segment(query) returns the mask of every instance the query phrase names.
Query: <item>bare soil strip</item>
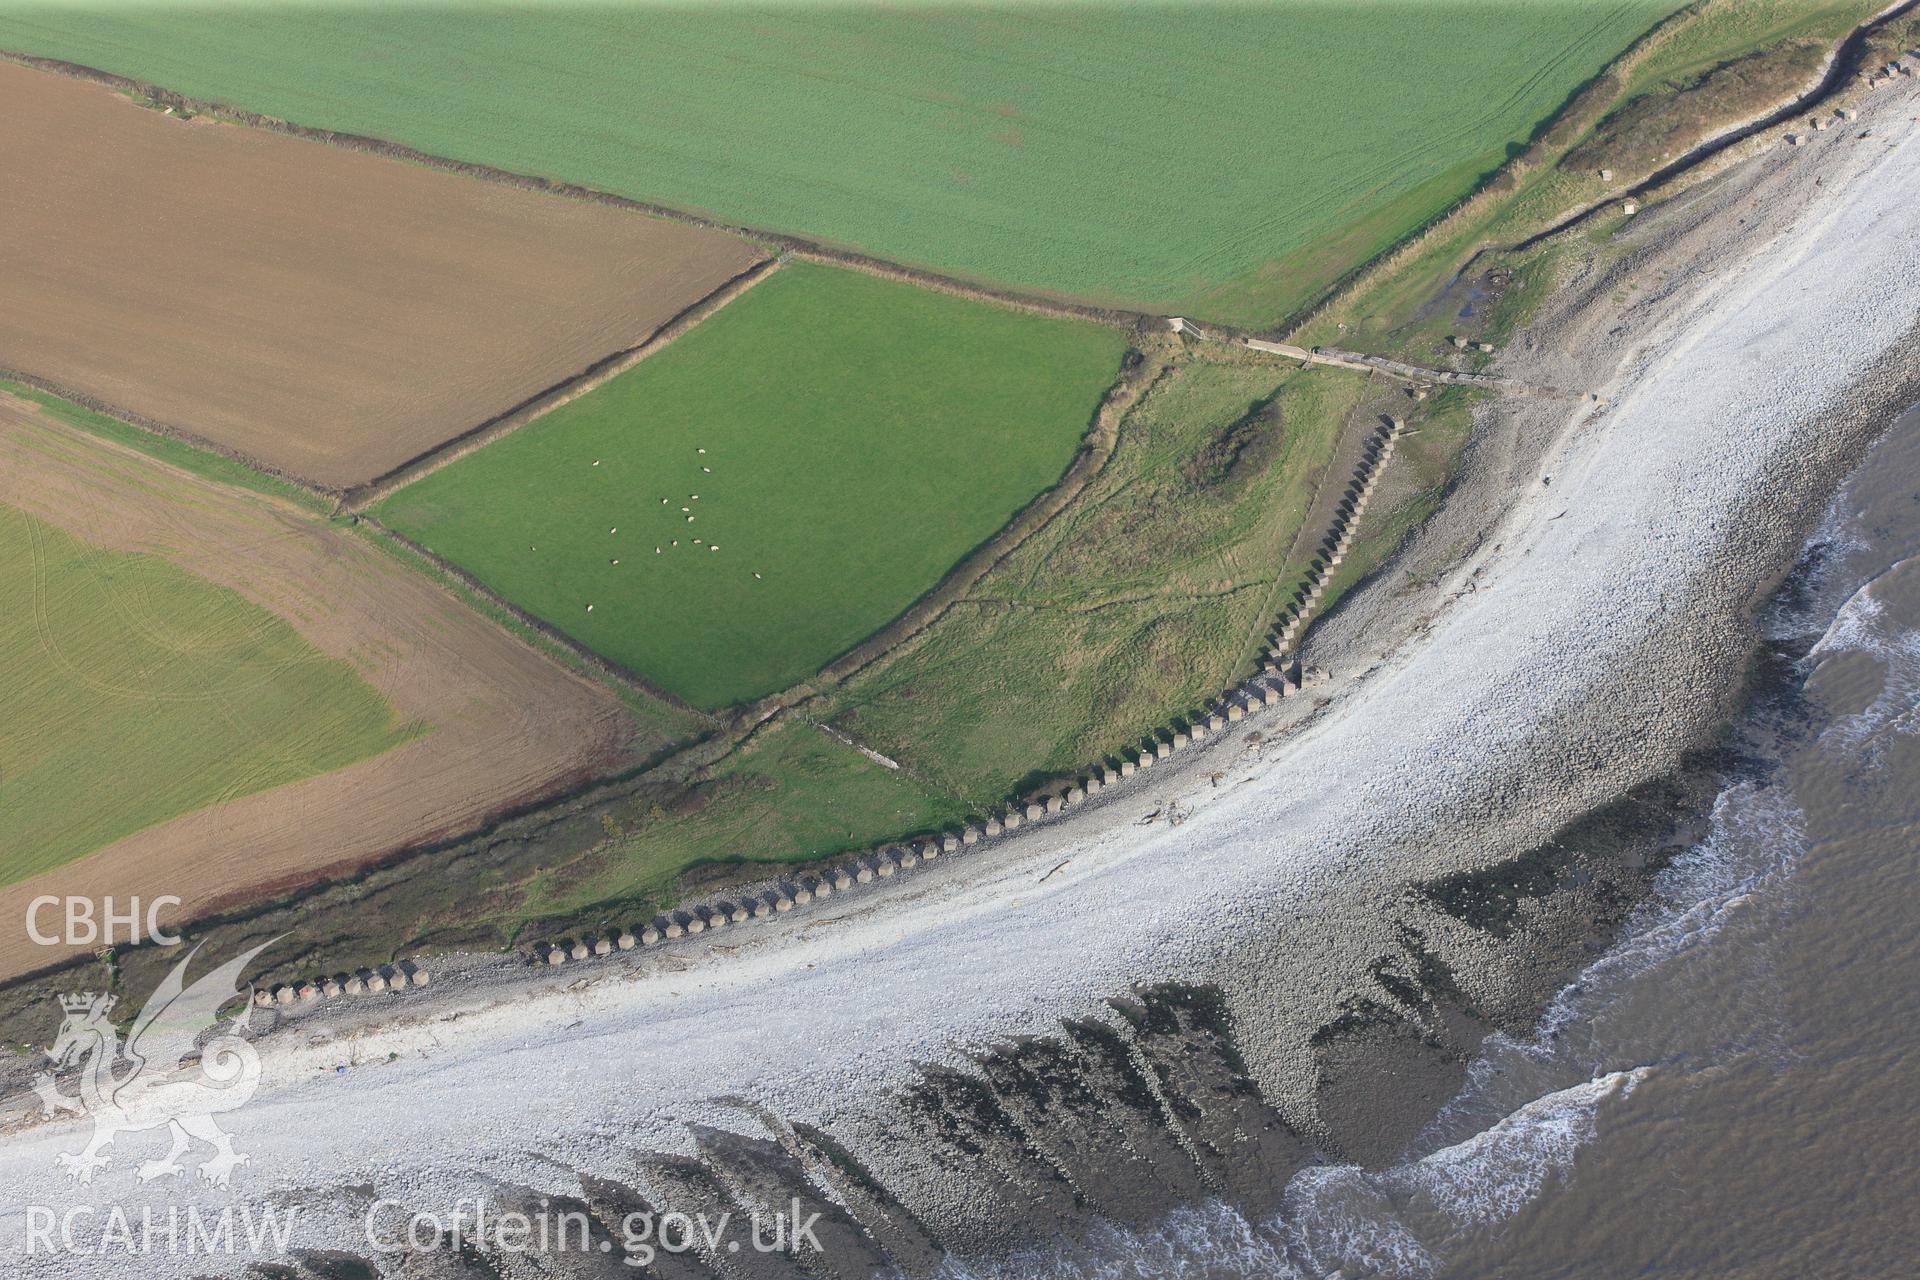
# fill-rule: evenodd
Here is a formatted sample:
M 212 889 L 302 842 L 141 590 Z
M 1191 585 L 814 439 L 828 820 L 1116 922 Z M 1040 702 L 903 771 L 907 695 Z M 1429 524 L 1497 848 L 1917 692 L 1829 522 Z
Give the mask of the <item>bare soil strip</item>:
M 340 490 L 388 473 L 646 339 L 766 256 L 735 237 L 592 202 L 559 199 L 263 130 L 167 116 L 96 84 L 0 61 L 0 166 L 7 172 L 0 207 L 0 364 L 115 406 L 133 420 L 162 426 L 318 486 Z
M 610 691 L 554 663 L 360 537 L 290 504 L 219 486 L 57 422 L 23 401 L 0 394 L 0 500 L 105 548 L 158 554 L 277 613 L 327 655 L 350 661 L 405 720 L 430 724 L 427 735 L 335 773 L 210 807 L 142 831 L 65 867 L 0 891 L 0 916 L 20 920 L 29 901 L 42 894 L 184 899 L 178 918 L 196 918 L 242 898 L 284 891 L 465 830 L 597 775 L 658 744 L 636 742 L 631 719 Z M 21 929 L 0 937 L 0 977 L 41 969 L 66 957 L 59 948 L 32 946 Z

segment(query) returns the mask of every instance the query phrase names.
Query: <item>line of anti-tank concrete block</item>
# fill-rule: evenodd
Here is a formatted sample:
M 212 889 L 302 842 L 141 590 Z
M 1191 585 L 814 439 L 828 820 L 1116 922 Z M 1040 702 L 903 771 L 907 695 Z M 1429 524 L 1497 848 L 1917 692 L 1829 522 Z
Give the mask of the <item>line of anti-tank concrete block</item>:
M 1324 682 L 1329 675 L 1316 667 L 1297 671 L 1290 659 L 1292 647 L 1323 594 L 1326 581 L 1350 550 L 1355 528 L 1404 429 L 1404 421 L 1396 418 L 1369 437 L 1353 479 L 1337 505 L 1334 522 L 1294 600 L 1276 622 L 1268 663 L 1250 681 L 1222 692 L 1210 712 L 1148 735 L 1143 746 L 1122 750 L 1113 761 L 1090 767 L 1054 793 L 1010 806 L 1004 813 L 945 832 L 860 853 L 824 870 L 783 877 L 767 887 L 681 906 L 658 915 L 639 927 L 531 944 L 521 954 L 531 964 L 563 965 L 767 920 L 820 899 L 880 881 L 1014 831 L 1024 824 L 1053 818 L 1240 721 L 1253 711 L 1278 705 L 1283 698 Z
M 328 999 L 402 991 L 410 987 L 425 987 L 431 976 L 426 968 L 411 962 L 400 963 L 312 978 L 303 982 L 256 989 L 253 1000 L 257 1007 L 289 1006 L 322 998 Z

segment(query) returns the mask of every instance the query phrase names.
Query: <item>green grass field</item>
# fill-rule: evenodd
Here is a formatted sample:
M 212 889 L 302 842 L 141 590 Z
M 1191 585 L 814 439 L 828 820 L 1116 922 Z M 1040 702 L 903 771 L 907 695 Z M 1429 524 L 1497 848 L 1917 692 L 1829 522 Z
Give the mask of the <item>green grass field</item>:
M 669 691 L 707 708 L 745 701 L 804 679 L 895 617 L 1065 470 L 1119 366 L 1126 336 L 1106 327 L 1027 314 L 836 268 L 789 264 L 655 355 L 594 391 L 393 494 L 376 511 L 381 520 L 477 575 L 507 598 Z
M 397 724 L 384 700 L 345 663 L 324 657 L 283 621 L 239 596 L 156 557 L 99 550 L 10 507 L 0 506 L 0 885 L 64 864 L 130 833 L 210 804 L 324 773 L 382 752 L 417 731 Z
M 1102 301 L 1250 324 L 1270 324 L 1467 191 L 1576 88 L 1680 0 L 1427 0 L 1003 5 L 632 5 L 119 3 L 0 0 L 0 48 L 62 58 L 306 124 L 394 139 L 435 154 L 574 181 L 762 228 L 804 234 L 945 272 Z

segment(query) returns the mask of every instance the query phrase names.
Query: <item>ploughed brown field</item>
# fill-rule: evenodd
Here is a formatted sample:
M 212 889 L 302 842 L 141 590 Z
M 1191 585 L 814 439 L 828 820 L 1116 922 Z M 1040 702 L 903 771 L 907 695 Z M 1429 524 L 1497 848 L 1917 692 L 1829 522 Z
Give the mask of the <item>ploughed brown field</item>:
M 0 61 L 0 368 L 39 378 L 325 487 L 344 488 L 373 479 L 647 337 L 675 315 L 765 255 L 740 239 L 615 208 L 526 191 L 254 128 L 170 117 L 99 85 Z
M 42 894 L 126 898 L 178 895 L 182 917 L 352 868 L 414 843 L 445 836 L 662 745 L 639 740 L 632 718 L 610 692 L 551 661 L 357 535 L 287 502 L 218 485 L 54 420 L 35 406 L 0 392 L 0 501 L 98 547 L 158 555 L 239 594 L 283 619 L 324 654 L 347 661 L 385 698 L 401 721 L 424 723 L 428 731 L 378 755 L 317 777 L 214 804 L 138 832 L 53 870 L 0 889 L 0 918 L 22 920 L 28 903 Z M 63 959 L 60 949 L 30 945 L 23 929 L 0 931 L 0 978 Z

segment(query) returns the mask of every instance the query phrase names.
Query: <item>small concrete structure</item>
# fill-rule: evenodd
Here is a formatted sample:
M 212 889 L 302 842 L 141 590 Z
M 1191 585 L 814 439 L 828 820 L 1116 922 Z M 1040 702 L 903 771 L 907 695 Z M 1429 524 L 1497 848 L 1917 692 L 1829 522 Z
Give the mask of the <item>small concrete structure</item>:
M 910 847 L 903 847 L 897 851 L 897 863 L 901 870 L 909 870 L 918 866 L 922 858 Z
M 1495 349 L 1493 343 L 1482 341 L 1475 344 L 1476 349 L 1482 353 L 1492 353 Z M 1402 429 L 1404 424 L 1397 420 L 1393 426 L 1396 432 Z
M 669 940 L 674 940 L 683 936 L 684 930 L 681 924 L 670 916 L 666 921 L 661 931 L 664 937 Z
M 617 937 L 617 946 L 623 951 L 633 949 L 637 943 L 637 937 L 629 930 L 623 930 Z
M 803 906 L 812 902 L 814 895 L 811 889 L 804 882 L 791 889 L 790 894 L 795 906 Z
M 411 974 L 411 982 L 414 987 L 424 987 L 430 984 L 430 972 L 424 968 L 415 968 Z
M 1018 828 L 1023 820 L 1023 814 L 1016 809 L 1010 809 L 1001 819 L 1004 830 L 1011 831 Z
M 1243 707 L 1237 702 L 1229 702 L 1227 706 L 1226 717 L 1229 722 L 1237 722 L 1243 719 L 1245 714 Z
M 322 996 L 330 999 L 339 997 L 342 993 L 342 987 L 330 977 L 322 983 L 320 988 Z
M 1119 771 L 1109 766 L 1102 765 L 1101 778 L 1104 785 L 1109 786 L 1115 785 L 1120 779 Z
M 686 934 L 690 936 L 699 934 L 705 931 L 706 922 L 697 912 L 689 911 L 680 914 L 681 926 Z
M 1054 815 L 1063 811 L 1065 807 L 1064 799 L 1058 794 L 1047 797 L 1045 804 L 1045 812 L 1050 815 Z
M 1173 752 L 1173 747 L 1171 743 L 1163 741 L 1156 744 L 1154 748 L 1154 752 L 1156 759 L 1165 759 L 1171 756 Z
M 983 832 L 984 836 L 990 838 L 999 836 L 1004 829 L 1002 823 L 996 818 L 989 818 L 984 825 Z
M 1207 725 L 1210 732 L 1217 732 L 1221 730 L 1225 727 L 1225 721 L 1219 713 L 1210 714 L 1207 720 Z
M 823 899 L 831 896 L 835 891 L 834 885 L 828 879 L 822 878 L 814 881 L 811 886 L 813 896 L 817 899 Z
M 941 846 L 937 841 L 927 840 L 917 847 L 918 856 L 924 861 L 933 861 L 939 859 L 942 851 Z
M 1046 815 L 1047 811 L 1040 803 L 1029 803 L 1026 807 L 1024 816 L 1029 821 L 1038 820 Z
M 1604 181 L 1611 181 L 1613 177 L 1613 171 L 1609 168 L 1601 168 L 1599 171 L 1600 178 Z
M 274 988 L 273 997 L 277 1004 L 284 1006 L 292 1005 L 297 997 L 294 988 L 289 985 L 281 984 Z
M 1102 790 L 1106 784 L 1103 778 L 1097 774 L 1087 778 L 1083 785 L 1085 792 L 1089 795 L 1095 794 Z
M 956 852 L 961 846 L 961 841 L 951 833 L 940 837 L 938 843 L 941 851 L 947 853 Z
M 366 977 L 366 987 L 369 992 L 378 993 L 385 992 L 389 986 L 389 981 L 384 972 L 376 971 Z M 575 958 L 582 958 L 576 954 Z M 577 946 L 576 953 L 580 950 Z
M 662 939 L 662 935 L 659 929 L 651 925 L 644 928 L 639 936 L 639 940 L 642 946 L 650 946 L 657 945 Z
M 854 882 L 852 874 L 844 868 L 836 868 L 832 874 L 832 882 L 835 889 L 840 890 L 846 890 L 851 888 Z
M 771 892 L 770 896 L 774 910 L 779 913 L 784 913 L 793 909 L 796 904 L 791 896 L 782 888 L 777 888 Z
M 1270 683 L 1260 685 L 1260 695 L 1263 706 L 1272 707 L 1278 704 L 1282 699 L 1282 690 L 1278 687 Z
M 1857 120 L 1858 114 L 1856 109 L 1849 107 L 1845 107 L 1838 110 L 1837 115 L 1842 121 L 1851 122 Z
M 341 985 L 344 995 L 358 995 L 364 988 L 364 983 L 358 975 L 349 975 Z
M 856 877 L 857 881 L 862 884 L 871 883 L 876 876 L 871 865 L 863 862 L 857 866 Z
M 270 1007 L 274 1002 L 274 995 L 270 990 L 262 988 L 255 991 L 253 1001 L 255 1007 Z
M 593 953 L 598 956 L 610 955 L 614 949 L 613 942 L 604 936 L 596 938 L 593 947 Z
M 318 998 L 319 994 L 319 989 L 315 983 L 310 981 L 299 985 L 297 992 L 299 1000 L 303 1002 L 309 1002 Z
M 1196 743 L 1208 737 L 1209 730 L 1205 722 L 1197 720 L 1189 726 L 1188 734 L 1191 740 Z
M 1133 761 L 1129 760 L 1123 760 L 1119 771 L 1122 778 L 1129 777 L 1135 772 L 1136 767 Z
M 730 925 L 737 925 L 746 923 L 753 917 L 750 907 L 740 901 L 729 904 L 725 904 Z
M 1064 802 L 1069 805 L 1077 805 L 1084 802 L 1086 795 L 1084 789 L 1078 786 L 1070 787 L 1064 798 Z
M 891 877 L 897 871 L 897 865 L 892 858 L 883 853 L 875 858 L 874 872 L 881 878 Z
M 982 837 L 982 831 L 977 827 L 970 824 L 961 829 L 960 842 L 965 845 L 972 845 L 978 843 Z
M 547 953 L 546 959 L 549 965 L 563 965 L 567 959 L 567 953 L 564 948 L 556 944 Z
M 1638 208 L 1637 202 L 1630 200 L 1623 202 L 1621 208 L 1621 212 L 1627 216 L 1632 216 L 1638 213 Z

